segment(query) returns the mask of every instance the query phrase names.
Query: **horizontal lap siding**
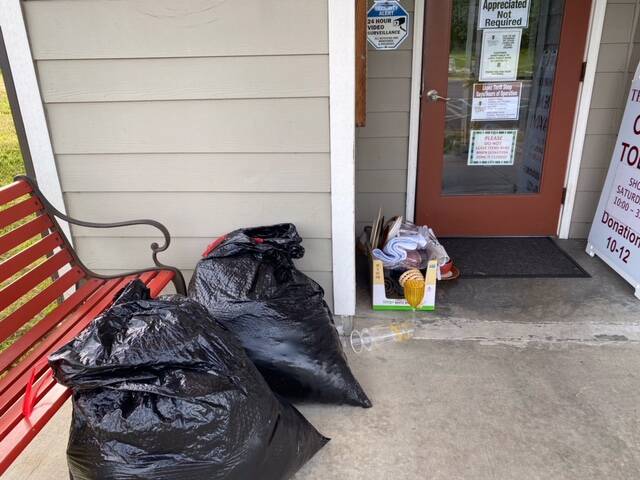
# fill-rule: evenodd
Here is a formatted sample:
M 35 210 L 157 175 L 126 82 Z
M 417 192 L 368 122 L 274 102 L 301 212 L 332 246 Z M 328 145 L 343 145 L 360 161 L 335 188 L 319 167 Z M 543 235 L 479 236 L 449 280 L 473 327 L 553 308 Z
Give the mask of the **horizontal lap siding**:
M 393 215 L 404 214 L 405 209 L 409 123 L 412 53 L 413 1 L 400 1 L 410 13 L 409 26 L 409 37 L 398 50 L 388 51 L 376 50 L 369 45 L 367 96 L 367 122 L 365 127 L 358 129 L 356 161 L 356 229 L 357 233 L 372 222 L 381 206 L 387 219 Z
M 314 271 L 302 271 L 321 286 L 325 293 L 325 300 L 329 305 L 333 305 L 332 280 L 332 272 Z M 120 269 L 113 270 L 105 269 L 97 270 L 97 273 L 109 275 L 116 275 L 124 271 Z M 193 269 L 181 269 L 187 284 L 187 286 L 194 272 Z M 165 293 L 175 293 L 175 289 L 172 284 L 167 286 Z
M 65 192 L 169 191 L 280 192 L 330 192 L 330 153 L 295 154 L 291 153 L 180 153 L 164 154 L 95 154 L 57 155 L 58 166 L 61 173 L 62 185 Z
M 165 223 L 174 236 L 194 236 L 212 238 L 242 226 L 278 223 L 290 221 L 296 223 L 302 235 L 308 238 L 331 238 L 330 212 L 326 205 L 330 200 L 330 193 L 281 193 L 175 192 L 117 192 L 97 193 L 66 193 L 65 197 L 70 215 L 82 219 L 117 221 L 133 218 L 155 218 Z M 109 232 L 103 229 L 83 229 L 82 236 L 108 236 Z M 123 233 L 132 236 L 148 236 L 141 227 L 128 227 Z M 73 232 L 79 232 L 79 226 Z
M 185 0 L 97 0 L 88 2 L 40 0 L 22 2 L 68 211 L 75 217 L 99 221 L 114 221 L 135 218 L 154 218 L 164 223 L 172 233 L 173 243 L 161 259 L 182 269 L 189 276 L 205 247 L 216 237 L 239 227 L 291 221 L 298 226 L 308 253 L 296 264 L 324 287 L 330 301 L 332 280 L 330 188 L 328 39 L 327 0 Z M 147 226 L 113 230 L 72 229 L 80 256 L 95 270 L 112 272 L 147 266 L 150 260 L 148 247 L 157 233 Z
M 218 100 L 81 103 L 49 104 L 47 110 L 55 154 L 105 153 L 148 153 L 227 152 L 329 152 L 328 98 L 323 98 L 288 99 Z
M 594 88 L 588 120 L 575 202 L 569 235 L 573 238 L 584 238 L 588 236 L 611 159 L 631 78 L 640 57 L 640 31 L 633 31 L 633 20 L 637 6 L 635 1 L 608 0 L 596 72 Z M 630 63 L 626 62 L 631 52 Z
M 138 59 L 92 60 L 58 60 L 37 62 L 44 102 L 84 102 L 209 99 L 318 97 L 328 97 L 328 57 L 324 55 L 286 55 L 276 56 Z
M 150 245 L 154 242 L 163 243 L 162 237 L 140 237 L 131 242 L 129 238 L 115 236 L 114 231 L 110 231 L 111 237 L 77 237 L 76 249 L 89 268 L 98 267 L 111 270 L 142 269 L 152 265 Z M 210 243 L 210 239 L 199 237 L 179 237 L 172 239 L 171 246 L 166 252 L 159 254 L 162 262 L 183 269 L 193 269 L 195 264 Z M 327 272 L 331 272 L 331 239 L 305 239 L 304 244 L 306 253 L 303 258 L 295 261 L 300 270 Z M 110 241 L 104 243 L 105 238 Z
M 35 60 L 52 59 L 140 58 L 243 56 L 265 55 L 328 54 L 327 0 L 122 0 L 69 1 L 41 0 L 24 2 L 25 14 L 29 23 L 31 46 Z

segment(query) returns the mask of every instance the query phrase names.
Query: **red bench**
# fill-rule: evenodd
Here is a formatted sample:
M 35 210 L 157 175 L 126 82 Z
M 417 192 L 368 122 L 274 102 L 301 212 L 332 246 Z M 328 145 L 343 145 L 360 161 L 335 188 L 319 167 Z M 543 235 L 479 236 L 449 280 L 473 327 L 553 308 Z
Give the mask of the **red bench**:
M 0 230 L 11 229 L 0 237 L 0 255 L 5 256 L 12 250 L 13 255 L 0 264 L 0 299 L 0 344 L 20 332 L 20 336 L 0 354 L 0 476 L 62 405 L 72 392 L 56 383 L 47 364 L 47 358 L 51 353 L 77 336 L 89 323 L 112 303 L 115 294 L 133 279 L 139 278 L 149 287 L 154 297 L 172 280 L 177 292 L 185 295 L 185 282 L 179 269 L 161 264 L 157 258 L 158 253 L 165 251 L 170 244 L 170 234 L 163 225 L 151 220 L 139 220 L 109 224 L 100 224 L 78 221 L 63 214 L 53 207 L 28 177 L 17 177 L 15 182 L 0 189 Z M 111 228 L 135 225 L 150 225 L 160 230 L 165 240 L 163 245 L 151 244 L 152 256 L 156 268 L 130 272 L 117 276 L 107 276 L 94 273 L 84 266 L 58 224 L 57 218 L 75 225 L 98 228 Z M 48 279 L 52 279 L 49 285 L 31 298 L 24 297 Z M 28 325 L 57 300 L 57 305 L 32 326 Z M 25 247 L 23 244 L 34 237 L 36 241 Z

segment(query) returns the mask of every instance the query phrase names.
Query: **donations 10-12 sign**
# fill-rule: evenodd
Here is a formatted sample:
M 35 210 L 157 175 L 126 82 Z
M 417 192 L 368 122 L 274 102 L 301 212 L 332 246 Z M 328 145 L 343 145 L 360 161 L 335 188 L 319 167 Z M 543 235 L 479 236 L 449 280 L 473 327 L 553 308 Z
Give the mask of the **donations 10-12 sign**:
M 636 71 L 627 100 L 626 106 L 609 170 L 589 237 L 587 252 L 592 256 L 596 254 L 634 286 L 636 296 L 640 299 L 640 64 Z

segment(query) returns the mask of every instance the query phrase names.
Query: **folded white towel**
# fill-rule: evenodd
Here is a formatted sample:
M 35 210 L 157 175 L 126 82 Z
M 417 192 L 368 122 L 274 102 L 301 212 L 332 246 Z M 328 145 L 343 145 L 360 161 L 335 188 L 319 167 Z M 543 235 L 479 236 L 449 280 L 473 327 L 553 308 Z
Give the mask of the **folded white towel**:
M 382 250 L 378 249 L 374 249 L 372 253 L 374 257 L 382 261 L 384 266 L 388 268 L 394 268 L 403 262 L 407 257 L 407 251 L 423 249 L 427 246 L 429 235 L 429 230 L 425 227 L 419 227 L 419 231 L 416 235 L 396 237 L 389 239 Z

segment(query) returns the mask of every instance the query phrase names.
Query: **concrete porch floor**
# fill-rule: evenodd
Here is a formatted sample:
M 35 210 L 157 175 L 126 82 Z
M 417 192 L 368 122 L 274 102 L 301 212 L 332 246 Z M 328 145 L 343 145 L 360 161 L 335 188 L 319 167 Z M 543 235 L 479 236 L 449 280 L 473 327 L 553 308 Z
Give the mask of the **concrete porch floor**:
M 352 368 L 374 402 L 374 408 L 367 410 L 350 407 L 302 406 L 301 410 L 316 427 L 333 440 L 296 475 L 295 480 L 435 480 L 534 479 L 611 480 L 640 478 L 640 418 L 638 412 L 640 385 L 640 346 L 622 342 L 600 346 L 532 344 L 522 347 L 483 344 L 471 341 L 435 341 L 415 340 L 404 344 L 390 345 L 368 354 L 350 357 Z M 4 476 L 8 480 L 43 480 L 67 478 L 65 451 L 70 420 L 70 406 L 68 402 Z
M 640 479 L 640 326 L 640 301 L 634 298 L 632 289 L 598 260 L 581 254 L 583 243 L 562 243 L 594 277 L 589 279 L 464 280 L 441 287 L 438 294 L 438 312 L 419 315 L 421 325 L 416 339 L 403 344 L 388 345 L 358 356 L 350 354 L 352 368 L 375 404 L 372 409 L 307 405 L 299 407 L 309 420 L 332 441 L 296 475 L 295 480 L 530 479 Z M 2 478 L 13 480 L 65 478 L 67 474 L 65 451 L 71 412 L 69 402 Z M 402 317 L 405 313 L 372 313 L 368 307 L 367 292 L 363 288 L 355 327 Z
M 435 312 L 373 312 L 370 306 L 368 271 L 360 262 L 358 270 L 358 303 L 354 324 L 355 328 L 382 321 L 416 319 L 421 326 L 418 332 L 418 338 L 440 340 L 476 340 L 513 343 L 532 342 L 555 342 L 560 341 L 601 343 L 612 340 L 640 341 L 640 300 L 634 296 L 634 289 L 598 258 L 591 258 L 585 252 L 586 242 L 582 240 L 559 240 L 559 245 L 573 257 L 592 277 L 588 278 L 515 278 L 462 279 L 438 284 Z

